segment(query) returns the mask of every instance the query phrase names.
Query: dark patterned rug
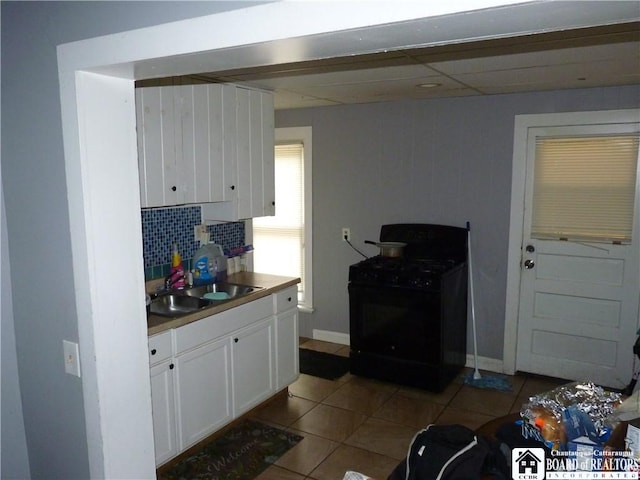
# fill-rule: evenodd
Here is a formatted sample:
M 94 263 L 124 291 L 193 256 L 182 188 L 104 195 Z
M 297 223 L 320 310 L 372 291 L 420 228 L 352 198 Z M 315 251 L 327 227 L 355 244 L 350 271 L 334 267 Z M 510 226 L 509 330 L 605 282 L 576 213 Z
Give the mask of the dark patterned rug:
M 159 480 L 252 480 L 273 463 L 281 456 L 300 441 L 303 437 L 257 422 L 249 420 L 245 420 L 205 446 L 197 453 L 184 459 L 159 475 Z

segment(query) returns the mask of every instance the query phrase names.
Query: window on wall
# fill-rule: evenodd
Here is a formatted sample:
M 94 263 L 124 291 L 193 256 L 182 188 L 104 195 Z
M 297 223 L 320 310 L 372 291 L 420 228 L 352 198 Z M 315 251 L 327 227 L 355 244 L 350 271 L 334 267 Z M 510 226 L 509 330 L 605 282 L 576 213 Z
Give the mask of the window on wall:
M 536 142 L 535 179 L 534 185 L 532 233 L 533 238 L 559 238 L 597 242 L 630 243 L 632 234 L 639 138 L 637 134 L 575 137 L 538 137 Z
M 257 218 L 253 220 L 254 270 L 258 272 L 302 278 L 298 287 L 298 297 L 300 308 L 312 310 L 311 239 L 311 127 L 276 129 L 275 168 L 276 212 L 275 216 Z

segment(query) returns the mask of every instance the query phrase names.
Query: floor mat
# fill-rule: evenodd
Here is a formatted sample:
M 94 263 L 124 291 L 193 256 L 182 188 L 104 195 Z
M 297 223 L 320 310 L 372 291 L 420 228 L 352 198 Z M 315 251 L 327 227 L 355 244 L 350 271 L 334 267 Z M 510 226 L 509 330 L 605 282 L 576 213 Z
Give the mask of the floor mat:
M 272 464 L 287 451 L 298 443 L 303 437 L 251 420 L 246 420 L 231 429 L 222 436 L 205 445 L 200 451 L 189 457 L 185 458 L 158 475 L 159 480 L 252 480 Z
M 331 380 L 339 378 L 349 371 L 349 358 L 347 357 L 302 348 L 299 349 L 300 361 L 300 373 L 306 374 Z
M 481 378 L 474 378 L 474 372 L 471 372 L 464 377 L 464 383 L 477 388 L 486 389 L 490 389 L 502 391 L 512 391 L 513 389 L 510 379 L 505 375 L 496 375 L 482 374 Z

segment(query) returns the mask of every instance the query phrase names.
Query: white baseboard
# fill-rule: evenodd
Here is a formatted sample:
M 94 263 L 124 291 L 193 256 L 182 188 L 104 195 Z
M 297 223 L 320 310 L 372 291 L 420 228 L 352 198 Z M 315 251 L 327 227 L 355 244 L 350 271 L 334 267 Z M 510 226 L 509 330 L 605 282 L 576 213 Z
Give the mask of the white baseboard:
M 338 332 L 313 329 L 313 339 L 335 343 L 343 345 L 350 345 L 350 335 L 348 334 Z
M 315 329 L 312 330 L 312 339 L 350 346 L 350 335 L 345 333 Z M 503 373 L 503 360 L 488 357 L 478 356 L 478 369 L 498 373 Z M 469 368 L 475 368 L 475 363 L 473 354 L 467 354 L 465 366 Z
M 478 369 L 498 373 L 503 373 L 503 360 L 488 357 L 478 356 Z M 474 369 L 475 367 L 475 363 L 473 354 L 467 354 L 466 363 L 466 367 Z

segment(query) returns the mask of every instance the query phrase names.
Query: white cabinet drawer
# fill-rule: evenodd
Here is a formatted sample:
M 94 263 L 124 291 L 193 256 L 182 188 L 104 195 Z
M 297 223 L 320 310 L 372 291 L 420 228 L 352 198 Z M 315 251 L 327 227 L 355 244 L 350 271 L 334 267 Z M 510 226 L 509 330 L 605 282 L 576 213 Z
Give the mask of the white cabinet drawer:
M 258 320 L 272 315 L 272 301 L 270 297 L 264 297 L 226 311 L 222 312 L 175 329 L 175 342 L 176 355 L 223 336 L 229 334 L 234 331 L 245 327 Z
M 166 331 L 148 338 L 149 358 L 150 365 L 154 365 L 168 359 L 172 356 L 171 331 Z
M 297 286 L 293 286 L 284 290 L 277 292 L 273 294 L 274 302 L 274 313 L 279 313 L 288 310 L 297 306 Z

